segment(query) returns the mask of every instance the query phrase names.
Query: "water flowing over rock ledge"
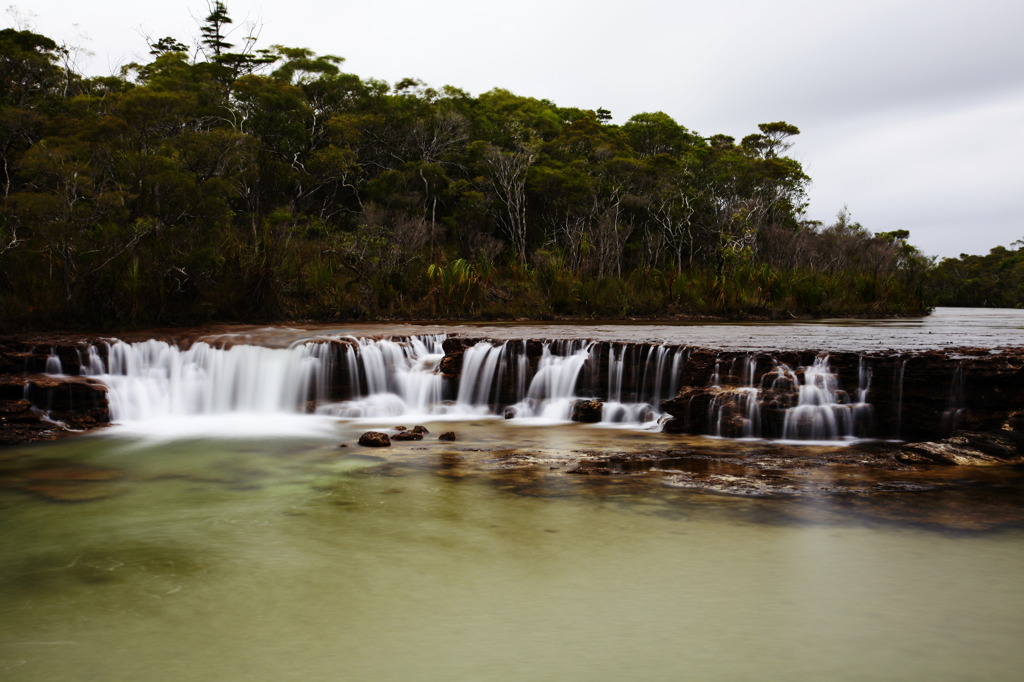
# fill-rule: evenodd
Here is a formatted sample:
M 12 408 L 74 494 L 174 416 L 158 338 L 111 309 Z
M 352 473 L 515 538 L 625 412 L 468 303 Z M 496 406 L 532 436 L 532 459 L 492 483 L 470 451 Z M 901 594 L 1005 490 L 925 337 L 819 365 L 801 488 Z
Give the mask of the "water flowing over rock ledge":
M 942 350 L 853 352 L 716 350 L 675 344 L 531 338 L 514 340 L 457 335 L 427 334 L 387 338 L 319 335 L 278 349 L 248 344 L 252 336 L 223 333 L 181 346 L 153 339 L 131 343 L 82 337 L 0 339 L 0 442 L 12 443 L 51 438 L 115 421 L 144 420 L 160 414 L 198 414 L 312 412 L 344 418 L 403 418 L 408 416 L 483 417 L 616 424 L 680 434 L 806 442 L 904 441 L 887 447 L 904 464 L 983 464 L 1019 461 L 1024 430 L 1024 348 L 947 348 Z

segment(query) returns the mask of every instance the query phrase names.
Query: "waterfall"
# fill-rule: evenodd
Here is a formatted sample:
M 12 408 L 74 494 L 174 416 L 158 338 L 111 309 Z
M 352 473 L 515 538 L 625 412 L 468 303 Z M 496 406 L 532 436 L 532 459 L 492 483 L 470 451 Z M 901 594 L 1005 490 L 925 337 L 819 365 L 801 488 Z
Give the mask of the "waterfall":
M 897 439 L 901 437 L 902 429 L 902 408 L 904 377 L 907 362 L 907 358 L 901 358 L 897 366 L 897 370 L 895 380 L 894 401 L 894 430 L 893 437 Z
M 721 374 L 721 363 L 717 360 L 712 378 L 712 388 L 716 393 L 708 405 L 708 423 L 713 426 L 713 435 L 720 437 L 738 437 L 747 438 L 762 436 L 760 406 L 761 390 L 754 385 L 758 362 L 756 356 L 748 356 L 744 358 L 735 358 L 732 363 L 727 378 L 733 386 L 723 386 L 724 381 Z M 739 372 L 735 370 L 739 362 Z
M 162 341 L 151 340 L 130 344 L 119 341 L 107 345 L 105 363 L 93 347 L 82 370 L 108 385 L 112 421 L 137 421 L 169 416 L 212 415 L 235 413 L 303 413 L 311 390 L 317 383 L 317 371 L 322 364 L 318 344 L 306 344 L 287 349 L 274 349 L 241 345 L 221 350 L 201 341 L 185 351 Z
M 942 429 L 947 434 L 951 434 L 958 428 L 963 415 L 965 404 L 963 369 L 962 364 L 958 364 L 954 370 L 947 396 L 946 407 L 942 415 Z
M 442 346 L 445 335 L 427 335 L 398 340 L 345 337 L 349 344 L 345 351 L 345 365 L 351 386 L 348 399 L 337 402 L 318 401 L 317 413 L 344 418 L 385 418 L 409 416 L 426 416 L 443 413 L 443 378 L 437 370 L 444 353 Z
M 52 376 L 62 375 L 63 371 L 62 364 L 59 358 L 56 354 L 55 349 L 51 349 L 51 354 L 46 358 L 45 373 Z
M 456 404 L 467 413 L 484 412 L 490 407 L 497 404 L 502 379 L 504 375 L 504 361 L 507 343 L 495 346 L 488 342 L 482 341 L 464 351 L 462 375 Z
M 634 345 L 617 347 L 611 343 L 608 347 L 608 387 L 602 410 L 602 422 L 609 423 L 640 425 L 650 428 L 655 427 L 662 416 L 660 406 L 663 401 L 674 396 L 678 390 L 680 375 L 688 353 L 685 349 L 663 345 L 653 345 L 643 348 Z M 624 388 L 628 385 L 630 390 Z
M 574 420 L 659 429 L 662 402 L 677 395 L 692 357 L 688 348 L 659 344 L 620 344 L 577 339 L 544 341 L 478 341 L 455 347 L 450 359 L 445 355 L 446 334 L 377 339 L 337 336 L 299 342 L 288 348 L 269 348 L 241 344 L 222 348 L 201 341 L 185 349 L 157 340 L 129 344 L 119 341 L 79 350 L 80 372 L 106 382 L 114 422 L 141 422 L 167 417 L 246 415 L 317 415 L 344 419 L 403 420 L 500 418 L 550 422 Z M 796 370 L 774 359 L 768 372 L 758 368 L 764 357 L 752 354 L 739 356 L 718 355 L 704 372 L 706 388 L 702 433 L 723 437 L 765 438 L 780 437 L 789 440 L 845 440 L 871 436 L 873 368 L 863 356 L 856 367 L 856 386 L 844 391 L 825 354 Z M 957 373 L 952 380 L 947 418 L 954 424 L 962 405 L 962 377 Z M 48 372 L 62 370 L 55 351 L 46 362 Z M 441 361 L 455 363 L 449 370 Z
M 837 377 L 830 369 L 827 354 L 816 358 L 811 366 L 804 368 L 803 381 L 798 383 L 798 403 L 786 411 L 783 428 L 783 438 L 789 440 L 810 440 L 819 441 L 855 438 L 859 404 L 850 402 L 849 395 L 840 389 Z
M 624 362 L 624 358 L 625 348 L 621 349 L 618 353 L 616 347 L 610 347 L 608 356 L 609 360 L 608 367 L 608 383 L 607 398 L 609 402 L 621 402 L 621 392 Z
M 576 393 L 576 386 L 585 363 L 590 359 L 590 351 L 593 343 L 589 341 L 567 340 L 544 342 L 536 371 L 523 398 L 509 408 L 506 414 L 519 418 L 540 418 L 546 420 L 569 420 L 573 401 L 579 397 Z

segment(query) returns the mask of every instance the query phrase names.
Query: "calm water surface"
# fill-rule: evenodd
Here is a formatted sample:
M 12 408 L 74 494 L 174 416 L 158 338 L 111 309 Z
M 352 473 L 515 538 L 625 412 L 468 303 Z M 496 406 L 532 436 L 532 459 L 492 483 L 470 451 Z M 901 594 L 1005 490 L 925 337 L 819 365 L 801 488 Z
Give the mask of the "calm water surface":
M 789 680 L 1016 680 L 1024 663 L 1024 531 L 956 532 L 871 518 L 839 509 L 831 498 L 751 499 L 680 491 L 643 477 L 619 481 L 550 471 L 503 469 L 487 448 L 487 423 L 460 426 L 467 442 L 404 444 L 385 453 L 338 445 L 356 432 L 354 425 L 317 426 L 301 437 L 143 439 L 112 433 L 0 451 L 0 473 L 7 482 L 32 481 L 0 492 L 0 680 L 680 680 L 784 679 Z M 598 429 L 524 429 L 521 445 L 532 450 L 542 441 L 559 448 L 614 437 Z M 47 499 L 60 493 L 84 500 L 72 503 Z
M 582 338 L 603 341 L 656 342 L 729 350 L 769 351 L 783 349 L 811 349 L 827 351 L 874 351 L 897 350 L 909 351 L 961 347 L 995 348 L 1024 345 L 1024 309 L 999 309 L 938 308 L 932 315 L 920 318 L 798 320 L 789 322 L 677 323 L 628 321 L 591 323 L 557 322 L 521 323 L 387 324 L 306 325 L 299 327 L 224 327 L 188 330 L 187 337 L 212 336 L 226 341 L 282 346 L 318 335 L 390 336 L 435 333 L 457 334 L 474 338 L 508 339 L 533 338 Z M 171 336 L 184 334 L 179 329 Z

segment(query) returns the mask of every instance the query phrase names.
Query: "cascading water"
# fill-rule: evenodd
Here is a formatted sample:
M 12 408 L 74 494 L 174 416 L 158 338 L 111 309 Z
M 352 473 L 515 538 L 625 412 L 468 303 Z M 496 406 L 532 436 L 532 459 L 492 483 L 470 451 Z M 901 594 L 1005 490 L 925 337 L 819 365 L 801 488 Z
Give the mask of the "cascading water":
M 316 412 L 344 418 L 364 418 L 414 416 L 437 414 L 442 409 L 443 377 L 436 371 L 443 354 L 444 335 L 428 335 L 399 340 L 346 338 L 349 343 L 345 351 L 351 396 L 346 400 L 334 403 L 320 402 Z
M 607 398 L 602 407 L 602 421 L 614 423 L 642 423 L 651 421 L 657 418 L 650 403 L 644 402 L 639 398 L 644 394 L 643 385 L 639 387 L 638 395 L 634 401 L 624 402 L 622 387 L 626 365 L 626 356 L 628 349 L 624 347 L 618 348 L 611 346 L 608 351 L 608 381 Z
M 713 435 L 720 437 L 737 437 L 748 438 L 761 436 L 760 389 L 754 386 L 758 358 L 750 356 L 745 358 L 734 359 L 727 377 L 736 386 L 724 387 L 721 369 L 721 362 L 717 360 L 712 380 L 712 387 L 718 391 L 708 406 L 708 423 L 714 426 Z M 740 366 L 737 372 L 737 362 Z
M 234 413 L 298 413 L 304 411 L 306 403 L 322 382 L 323 350 L 319 344 L 306 344 L 287 349 L 275 349 L 243 345 L 220 350 L 200 341 L 185 351 L 162 341 L 150 340 L 145 342 L 129 344 L 120 341 L 107 345 L 105 362 L 93 347 L 83 365 L 83 373 L 99 379 L 107 385 L 112 421 L 138 421 L 170 416 L 219 415 Z
M 499 401 L 498 393 L 504 376 L 505 362 L 505 353 L 508 343 L 495 346 L 488 342 L 482 341 L 464 351 L 462 373 L 456 405 L 468 414 L 493 412 Z
M 903 396 L 904 378 L 907 361 L 907 357 L 899 360 L 895 377 L 894 396 L 894 415 L 893 419 L 894 423 L 893 436 L 898 439 L 901 435 L 902 429 Z
M 118 341 L 79 353 L 81 371 L 108 384 L 112 419 L 117 422 L 138 422 L 162 418 L 245 414 L 269 416 L 316 414 L 344 419 L 411 420 L 499 417 L 537 421 L 581 420 L 649 428 L 658 426 L 662 401 L 676 396 L 691 353 L 683 346 L 600 343 L 584 340 L 474 342 L 461 349 L 461 369 L 442 369 L 447 336 L 441 334 L 385 339 L 323 337 L 280 349 L 237 344 L 223 349 L 201 341 L 186 349 L 156 340 L 130 344 Z M 715 357 L 704 433 L 725 437 L 781 437 L 788 440 L 841 440 L 869 436 L 872 414 L 868 400 L 872 377 L 871 365 L 860 359 L 857 390 L 843 391 L 825 355 L 797 371 L 775 360 L 770 371 L 759 373 L 759 356 Z M 46 369 L 59 370 L 56 354 Z
M 539 418 L 547 420 L 569 420 L 573 401 L 577 399 L 576 386 L 583 367 L 590 357 L 592 342 L 575 340 L 567 341 L 562 340 L 545 343 L 534 375 L 524 398 L 508 408 L 507 414 L 516 418 Z
M 840 389 L 837 377 L 830 369 L 827 355 L 816 358 L 812 365 L 804 369 L 803 381 L 798 383 L 798 404 L 786 411 L 783 429 L 783 438 L 789 440 L 807 440 L 822 441 L 842 439 L 853 439 L 858 437 L 858 427 L 870 413 L 870 406 L 864 401 L 869 387 L 870 373 L 862 368 L 861 377 L 863 384 L 859 389 L 857 402 L 851 402 L 848 394 Z
M 963 366 L 958 364 L 955 369 L 951 378 L 946 403 L 946 408 L 943 413 L 942 418 L 943 431 L 946 433 L 951 433 L 958 427 L 964 411 L 964 389 Z
M 51 349 L 51 354 L 47 357 L 45 369 L 45 373 L 52 376 L 57 376 L 63 374 L 62 364 L 58 356 Z

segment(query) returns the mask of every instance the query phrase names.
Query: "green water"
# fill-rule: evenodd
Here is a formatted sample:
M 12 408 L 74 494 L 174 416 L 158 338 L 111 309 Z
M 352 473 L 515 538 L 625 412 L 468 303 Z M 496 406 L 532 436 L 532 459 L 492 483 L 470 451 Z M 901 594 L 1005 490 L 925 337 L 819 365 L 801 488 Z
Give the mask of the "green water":
M 646 479 L 597 481 L 552 470 L 505 470 L 466 444 L 413 443 L 384 452 L 338 446 L 324 437 L 167 441 L 158 443 L 94 436 L 0 452 L 0 601 L 0 680 L 1018 680 L 1024 663 L 1024 532 L 965 533 L 828 514 L 829 498 L 762 500 L 681 491 Z M 47 488 L 24 484 L 69 461 L 91 469 Z M 82 502 L 54 501 L 53 486 L 64 486 Z

